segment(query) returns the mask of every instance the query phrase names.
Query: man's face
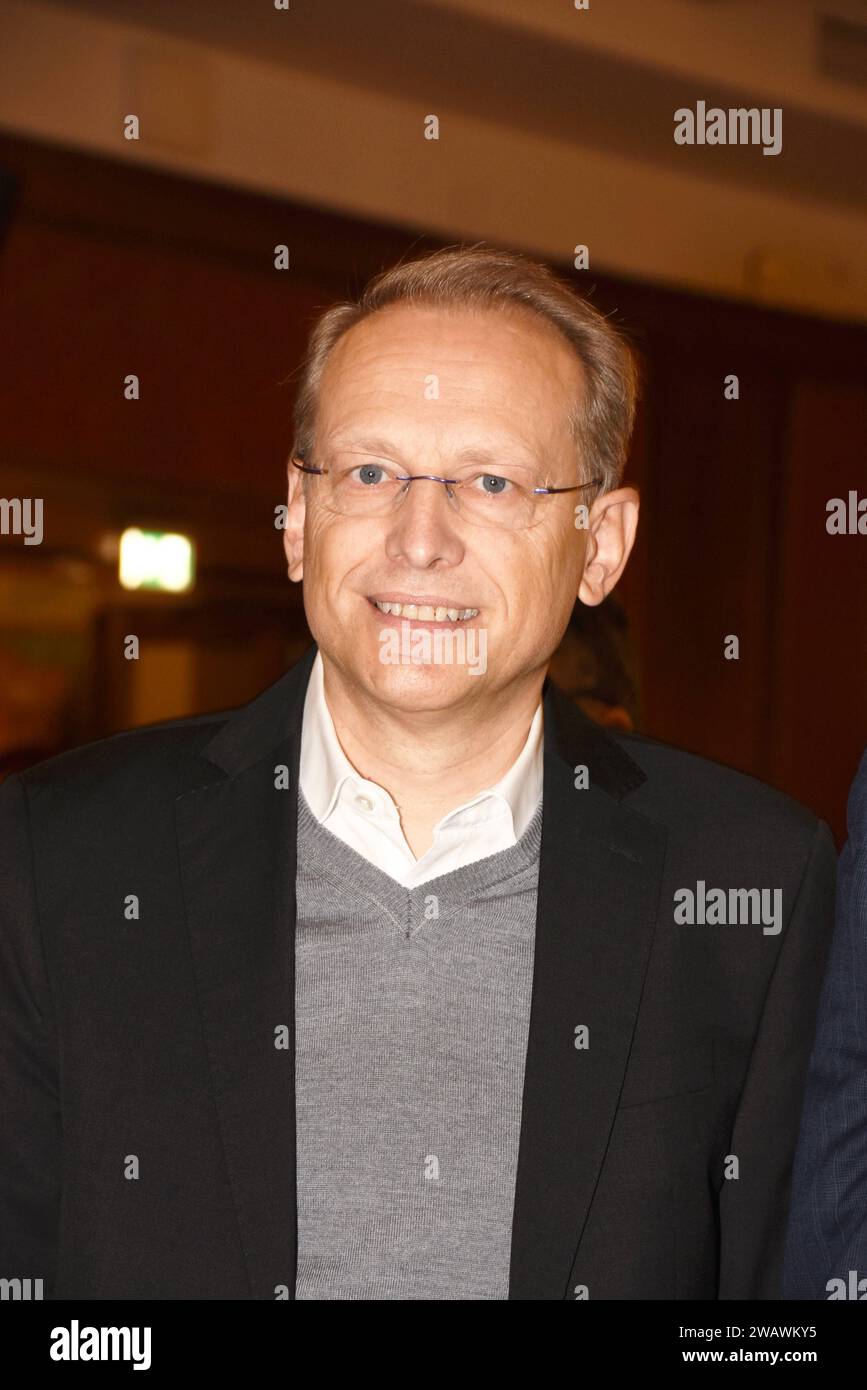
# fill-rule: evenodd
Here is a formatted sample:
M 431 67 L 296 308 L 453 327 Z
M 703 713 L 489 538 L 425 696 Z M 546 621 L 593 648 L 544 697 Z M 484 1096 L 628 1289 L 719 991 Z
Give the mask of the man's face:
M 305 498 L 299 470 L 290 467 L 290 506 L 285 537 L 290 578 L 304 578 L 305 616 L 324 658 L 338 668 L 341 678 L 394 708 L 419 711 L 469 706 L 543 669 L 562 636 L 581 581 L 588 532 L 574 525 L 574 506 L 587 496 L 579 491 L 542 497 L 536 525 L 526 530 L 486 528 L 464 520 L 440 483 L 423 480 L 409 484 L 395 510 L 376 516 L 337 516 L 321 504 L 320 478 L 311 477 Z M 465 450 L 487 450 L 499 459 L 539 468 L 541 485 L 567 486 L 579 481 L 568 411 L 583 390 L 583 367 L 553 329 L 523 311 L 474 311 L 401 305 L 382 310 L 353 327 L 332 350 L 321 381 L 313 465 L 325 467 L 336 452 L 364 448 L 365 455 L 397 464 L 401 472 L 452 477 Z M 483 674 L 470 675 L 466 664 L 385 662 L 381 654 L 408 620 L 378 611 L 372 600 L 401 596 L 434 606 L 478 610 L 477 616 L 449 627 L 485 630 L 487 655 Z M 436 627 L 412 620 L 409 632 Z

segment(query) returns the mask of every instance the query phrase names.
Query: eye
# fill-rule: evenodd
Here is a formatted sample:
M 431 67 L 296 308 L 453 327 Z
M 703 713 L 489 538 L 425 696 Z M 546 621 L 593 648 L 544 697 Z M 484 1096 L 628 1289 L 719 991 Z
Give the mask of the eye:
M 357 481 L 361 482 L 364 486 L 375 486 L 385 475 L 385 471 L 380 465 L 373 463 L 367 463 L 350 470 L 350 477 L 358 475 Z
M 480 474 L 472 481 L 477 482 L 481 481 L 483 485 L 482 490 L 486 492 L 489 496 L 502 496 L 506 489 L 515 486 L 509 480 L 498 475 L 488 474 Z M 488 484 L 492 484 L 489 488 Z
M 346 454 L 336 457 L 332 465 L 336 483 L 356 488 L 364 488 L 368 490 L 379 490 L 383 484 L 393 481 L 394 477 L 399 470 L 391 462 L 356 453 L 353 460 L 353 454 Z M 357 462 L 360 457 L 363 461 Z

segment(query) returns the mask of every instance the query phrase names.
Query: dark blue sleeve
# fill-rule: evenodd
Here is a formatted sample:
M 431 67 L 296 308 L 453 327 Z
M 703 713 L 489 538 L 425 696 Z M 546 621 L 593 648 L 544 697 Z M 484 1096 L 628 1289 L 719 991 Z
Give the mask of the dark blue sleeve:
M 839 865 L 834 935 L 819 1006 L 794 1171 L 783 1281 L 783 1297 L 793 1299 L 867 1298 L 867 754 L 865 750 L 848 802 L 848 837 Z

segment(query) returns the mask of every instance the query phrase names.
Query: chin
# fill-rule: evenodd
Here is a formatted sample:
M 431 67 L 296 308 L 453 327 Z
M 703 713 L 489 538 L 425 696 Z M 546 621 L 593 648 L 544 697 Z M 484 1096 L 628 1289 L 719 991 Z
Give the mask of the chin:
M 369 670 L 367 683 L 377 698 L 402 709 L 413 710 L 448 708 L 458 703 L 473 691 L 474 686 L 484 679 L 483 675 L 473 677 L 465 667 L 428 664 L 408 665 L 389 665 L 377 663 L 375 668 Z

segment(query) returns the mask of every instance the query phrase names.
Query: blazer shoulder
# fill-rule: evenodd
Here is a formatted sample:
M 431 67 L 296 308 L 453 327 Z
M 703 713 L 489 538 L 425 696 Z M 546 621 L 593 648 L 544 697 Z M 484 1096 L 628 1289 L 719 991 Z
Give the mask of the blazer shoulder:
M 167 721 L 123 731 L 71 749 L 34 765 L 17 775 L 32 802 L 52 794 L 76 796 L 86 792 L 116 788 L 120 794 L 125 785 L 147 783 L 148 787 L 170 790 L 178 786 L 181 767 L 188 767 L 214 735 L 228 720 L 235 711 L 228 710 Z
M 758 824 L 809 841 L 824 823 L 810 808 L 762 779 L 706 757 L 635 732 L 606 731 L 645 773 L 645 779 L 635 796 L 641 808 L 665 821 L 686 818 L 696 824 L 721 829 L 730 824 L 744 830 Z

